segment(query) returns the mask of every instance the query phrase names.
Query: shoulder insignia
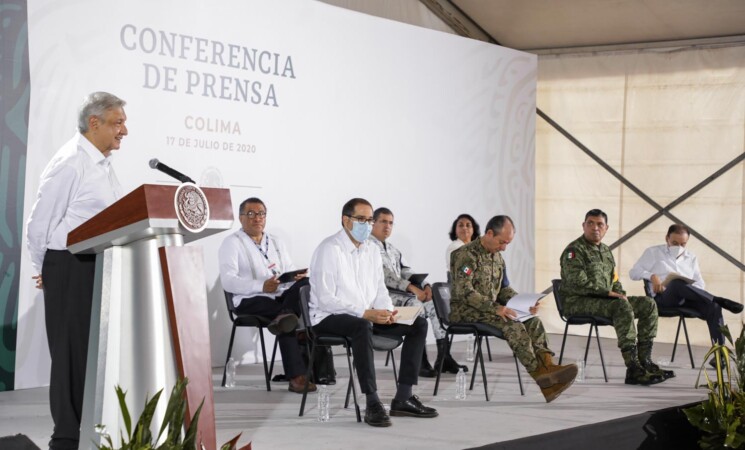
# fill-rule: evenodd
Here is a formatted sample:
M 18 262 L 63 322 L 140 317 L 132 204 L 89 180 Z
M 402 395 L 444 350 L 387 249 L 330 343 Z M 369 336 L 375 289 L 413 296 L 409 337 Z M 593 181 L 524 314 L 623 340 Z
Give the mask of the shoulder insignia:
M 466 276 L 470 276 L 473 272 L 473 270 L 468 266 L 466 265 L 461 268 L 461 272 L 463 272 Z
M 573 250 L 569 250 L 567 253 L 567 259 L 571 259 L 570 260 L 575 258 L 575 252 Z

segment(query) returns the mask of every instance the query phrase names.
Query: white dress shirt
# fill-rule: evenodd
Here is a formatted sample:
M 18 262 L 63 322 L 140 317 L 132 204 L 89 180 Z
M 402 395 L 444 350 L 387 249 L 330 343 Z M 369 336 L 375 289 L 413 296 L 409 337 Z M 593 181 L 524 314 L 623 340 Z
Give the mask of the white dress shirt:
M 665 244 L 651 247 L 645 250 L 641 257 L 631 269 L 629 275 L 632 280 L 650 279 L 652 274 L 656 274 L 663 281 L 671 272 L 675 272 L 694 281 L 693 285 L 701 289 L 705 289 L 705 284 L 701 274 L 697 258 L 694 254 L 685 249 L 683 253 L 680 257 L 676 258 L 668 251 L 668 246 Z
M 460 239 L 456 239 L 449 244 L 446 250 L 446 271 L 450 272 L 450 268 L 451 256 L 452 252 L 466 244 Z
M 382 262 L 378 248 L 370 242 L 364 242 L 357 248 L 343 228 L 337 233 L 325 239 L 314 252 L 310 266 L 310 276 L 311 292 L 309 306 L 312 325 L 316 325 L 329 315 L 338 314 L 348 314 L 361 318 L 367 309 L 385 309 L 393 312 L 393 305 L 384 281 Z
M 111 154 L 107 158 L 83 135 L 76 133 L 72 139 L 60 148 L 46 167 L 40 178 L 40 185 L 37 198 L 27 222 L 27 243 L 33 267 L 40 274 L 46 249 L 59 250 L 66 250 L 68 233 L 112 204 L 122 196 L 122 188 L 117 179 L 111 164 Z
M 218 252 L 219 267 L 221 284 L 224 290 L 233 294 L 233 302 L 236 307 L 241 303 L 242 299 L 257 296 L 264 296 L 272 298 L 282 295 L 294 282 L 283 283 L 279 285 L 276 291 L 272 293 L 263 292 L 263 285 L 266 280 L 286 272 L 296 269 L 283 242 L 276 237 L 264 232 L 261 243 L 257 245 L 243 229 L 239 229 L 224 240 Z

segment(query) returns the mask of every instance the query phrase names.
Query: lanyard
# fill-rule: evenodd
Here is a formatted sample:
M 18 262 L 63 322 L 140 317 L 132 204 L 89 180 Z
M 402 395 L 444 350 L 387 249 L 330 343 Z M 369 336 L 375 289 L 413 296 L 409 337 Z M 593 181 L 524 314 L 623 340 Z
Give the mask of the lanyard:
M 269 263 L 268 250 L 269 252 L 269 241 L 268 234 L 264 232 L 265 249 L 262 249 L 261 243 L 256 243 L 252 238 L 252 241 L 256 246 L 259 251 Z
M 267 233 L 264 233 L 265 248 L 262 248 L 261 244 L 256 242 L 252 240 L 256 247 L 260 253 L 265 259 L 267 263 L 267 268 L 271 271 L 274 276 L 281 274 L 280 270 L 274 262 L 270 260 L 268 256 L 269 248 L 269 237 Z M 280 261 L 281 264 L 281 258 Z

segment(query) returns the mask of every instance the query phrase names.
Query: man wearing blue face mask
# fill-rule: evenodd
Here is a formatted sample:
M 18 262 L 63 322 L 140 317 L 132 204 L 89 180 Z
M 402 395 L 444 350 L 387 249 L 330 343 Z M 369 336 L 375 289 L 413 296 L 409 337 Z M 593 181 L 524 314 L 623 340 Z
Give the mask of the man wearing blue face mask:
M 377 394 L 375 370 L 371 337 L 373 333 L 383 335 L 404 336 L 397 391 L 390 407 L 390 415 L 429 418 L 439 415 L 435 409 L 424 406 L 412 392 L 413 385 L 417 384 L 419 371 L 428 328 L 427 321 L 422 317 L 416 318 L 412 325 L 396 324 L 396 314 L 385 284 L 382 262 L 379 250 L 367 240 L 372 231 L 373 209 L 369 201 L 359 198 L 354 198 L 346 203 L 342 210 L 342 230 L 324 240 L 314 252 L 310 266 L 311 292 L 309 306 L 311 325 L 319 332 L 339 335 L 351 338 L 355 365 L 361 390 L 366 396 L 365 422 L 372 426 L 383 427 L 390 426 L 391 422 Z
M 706 319 L 712 341 L 723 345 L 724 339 L 719 329 L 723 323 L 722 308 L 736 314 L 743 312 L 743 305 L 734 301 L 713 295 L 706 291 L 704 283 L 696 256 L 685 248 L 689 238 L 689 230 L 685 225 L 674 224 L 669 227 L 666 237 L 666 244 L 651 247 L 646 250 L 630 271 L 630 278 L 635 281 L 644 279 L 649 293 L 660 306 L 685 306 L 699 311 Z M 677 274 L 687 279 L 677 279 L 664 283 L 670 274 Z

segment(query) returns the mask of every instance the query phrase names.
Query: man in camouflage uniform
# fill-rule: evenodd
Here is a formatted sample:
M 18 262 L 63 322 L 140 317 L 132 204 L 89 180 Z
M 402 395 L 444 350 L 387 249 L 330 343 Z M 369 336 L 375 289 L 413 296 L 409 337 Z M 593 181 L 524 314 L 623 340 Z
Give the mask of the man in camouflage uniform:
M 656 335 L 658 316 L 655 301 L 648 297 L 627 297 L 616 272 L 614 259 L 609 247 L 601 242 L 608 228 L 606 213 L 598 209 L 593 209 L 586 214 L 583 224 L 583 235 L 568 245 L 561 255 L 561 285 L 560 292 L 564 300 L 564 314 L 568 316 L 575 315 L 590 315 L 604 317 L 611 320 L 618 337 L 618 346 L 622 353 L 627 368 L 625 384 L 649 385 L 655 384 L 674 376 L 673 371 L 664 371 L 652 362 L 651 355 L 653 340 Z M 638 335 L 634 325 L 634 318 L 638 319 Z
M 484 235 L 453 252 L 451 256 L 451 272 L 453 280 L 450 321 L 455 322 L 477 322 L 487 324 L 502 332 L 509 346 L 540 387 L 547 402 L 554 400 L 573 383 L 577 373 L 577 367 L 573 364 L 562 366 L 555 365 L 552 360 L 553 351 L 549 350 L 545 330 L 539 317 L 534 317 L 522 322 L 514 320 L 517 312 L 505 306 L 510 298 L 518 294 L 510 287 L 505 275 L 505 263 L 500 253 L 505 250 L 514 237 L 515 232 L 512 220 L 506 216 L 495 216 L 487 223 Z M 538 305 L 530 309 L 531 314 L 537 314 Z
M 414 306 L 423 305 L 424 315 L 431 322 L 431 328 L 436 339 L 438 352 L 435 367 L 439 367 L 443 357 L 443 372 L 457 373 L 460 368 L 467 372 L 467 367 L 458 365 L 448 352 L 445 336 L 445 332 L 437 316 L 432 300 L 432 291 L 430 285 L 418 286 L 410 282 L 409 278 L 415 273 L 406 263 L 400 251 L 387 240 L 392 232 L 394 215 L 390 209 L 382 207 L 375 210 L 373 216 L 374 222 L 371 236 L 368 240 L 379 247 L 383 265 L 385 283 L 394 306 Z M 436 370 L 431 365 L 428 360 L 425 347 L 422 357 L 422 362 L 419 377 L 436 377 Z

